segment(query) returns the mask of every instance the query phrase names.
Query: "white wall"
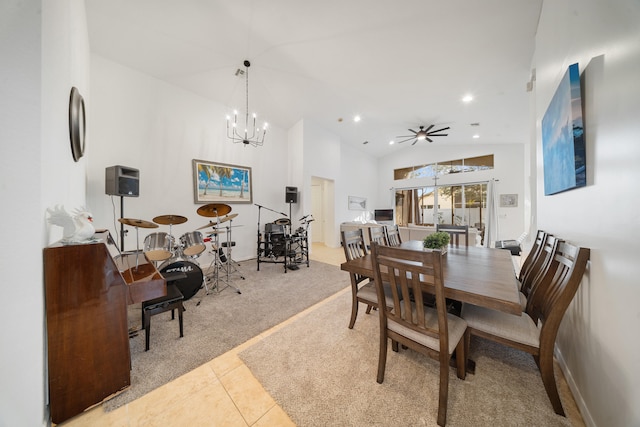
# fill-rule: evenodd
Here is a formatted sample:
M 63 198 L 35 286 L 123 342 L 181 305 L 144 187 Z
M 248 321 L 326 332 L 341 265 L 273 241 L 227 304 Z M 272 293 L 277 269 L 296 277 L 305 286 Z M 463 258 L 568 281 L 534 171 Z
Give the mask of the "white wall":
M 287 186 L 298 188 L 298 202 L 290 204 L 291 219 L 294 223 L 293 230 L 297 228 L 298 224 L 297 220 L 306 214 L 311 213 L 311 206 L 310 187 L 305 187 L 304 154 L 304 134 L 303 136 L 304 125 L 301 120 L 288 131 L 288 149 L 287 154 L 288 160 L 287 167 L 288 173 Z M 283 193 L 282 197 L 285 197 L 283 188 Z
M 0 390 L 0 426 L 44 425 L 45 413 L 43 298 L 41 254 L 44 217 L 40 201 L 41 158 L 40 153 L 42 128 L 41 117 L 41 28 L 39 4 L 35 2 L 29 5 L 8 5 L 5 1 L 0 8 L 0 25 L 4 32 L 0 40 L 0 55 L 4 64 L 0 69 L 0 139 L 2 146 L 0 161 L 0 192 L 3 202 L 2 225 L 4 244 L 0 251 L 0 267 L 4 274 L 2 289 L 7 302 L 0 312 L 0 343 L 0 376 L 2 383 Z M 30 265 L 25 265 L 25 259 L 36 260 Z M 26 162 L 31 166 L 25 171 Z M 30 197 L 25 197 L 25 192 L 30 193 Z M 33 255 L 26 258 L 24 254 Z
M 234 144 L 226 138 L 225 116 L 229 111 L 223 106 L 94 54 L 91 63 L 92 76 L 91 81 L 92 102 L 88 107 L 90 118 L 89 132 L 90 160 L 88 171 L 87 202 L 93 213 L 96 227 L 109 228 L 114 235 L 119 235 L 120 223 L 115 223 L 120 216 L 120 198 L 105 195 L 105 169 L 110 166 L 119 165 L 140 169 L 140 196 L 124 198 L 124 217 L 151 221 L 156 216 L 172 214 L 188 217 L 187 223 L 172 226 L 171 232 L 177 238 L 208 223 L 210 219 L 197 214 L 197 209 L 203 205 L 194 203 L 192 159 L 196 159 L 252 167 L 253 204 L 230 204 L 233 213 L 239 214 L 232 222 L 232 240 L 236 242 L 232 257 L 238 261 L 256 257 L 258 210 L 254 203 L 288 214 L 288 206 L 285 202 L 285 186 L 290 184 L 287 168 L 289 152 L 286 133 L 276 127 L 271 127 L 262 148 Z M 163 225 L 155 229 L 139 229 L 139 244 L 141 249 L 145 237 L 152 232 L 169 232 L 169 226 Z M 137 245 L 134 227 L 124 227 L 130 231 L 125 239 L 125 250 L 135 249 Z M 263 209 L 261 213 L 261 226 L 283 216 Z M 207 250 L 199 259 L 202 268 L 209 266 L 211 258 Z
M 45 211 L 53 204 L 60 203 L 69 208 L 85 204 L 85 158 L 74 164 L 71 154 L 68 127 L 68 106 L 71 87 L 75 86 L 88 98 L 88 41 L 84 4 L 82 0 L 60 0 L 55 2 L 25 1 L 0 4 L 0 26 L 4 35 L 0 38 L 0 56 L 4 65 L 0 68 L 0 139 L 3 145 L 0 160 L 0 196 L 3 201 L 2 221 L 5 244 L 0 251 L 0 267 L 3 272 L 3 296 L 8 303 L 1 312 L 0 349 L 0 426 L 35 426 L 48 424 L 45 345 L 46 339 L 42 255 L 42 248 L 61 236 L 61 229 L 47 225 Z
M 524 145 L 518 144 L 496 144 L 446 145 L 446 141 L 438 144 L 405 147 L 391 156 L 379 160 L 378 191 L 379 208 L 393 208 L 394 198 L 391 193 L 397 188 L 402 188 L 433 185 L 433 179 L 427 178 L 394 181 L 394 169 L 449 160 L 493 154 L 494 158 L 494 169 L 469 173 L 446 175 L 441 177 L 438 181 L 438 185 L 446 185 L 467 182 L 489 181 L 496 178 L 496 194 L 518 194 L 518 207 L 498 207 L 498 214 L 499 227 L 498 232 L 498 239 L 515 239 L 525 231 L 530 232 L 526 221 L 524 207 L 526 203 L 524 190 L 525 174 L 525 154 Z
M 539 227 L 574 243 L 591 248 L 591 263 L 580 288 L 564 319 L 557 342 L 560 357 L 587 424 L 602 426 L 640 426 L 640 374 L 638 367 L 640 348 L 637 331 L 640 323 L 640 288 L 637 277 L 637 258 L 640 253 L 640 201 L 638 197 L 640 146 L 640 84 L 640 4 L 635 0 L 608 2 L 593 0 L 545 0 L 536 38 L 535 67 L 537 71 L 536 93 L 537 165 L 537 215 Z M 540 123 L 561 78 L 569 65 L 578 61 L 583 85 L 584 117 L 587 163 L 587 187 L 544 197 L 541 150 Z
M 348 211 L 347 206 L 348 195 L 368 197 L 368 203 L 375 203 L 377 166 L 375 158 L 353 149 L 346 147 L 337 136 L 329 132 L 307 119 L 304 123 L 304 163 L 305 185 L 309 195 L 311 188 L 311 176 L 333 181 L 334 185 L 327 188 L 333 188 L 333 200 L 327 201 L 327 205 L 332 205 L 332 209 L 327 209 L 327 214 L 325 218 L 324 241 L 327 246 L 338 247 L 340 243 L 339 226 L 341 222 L 354 220 L 356 215 L 361 215 L 362 211 Z

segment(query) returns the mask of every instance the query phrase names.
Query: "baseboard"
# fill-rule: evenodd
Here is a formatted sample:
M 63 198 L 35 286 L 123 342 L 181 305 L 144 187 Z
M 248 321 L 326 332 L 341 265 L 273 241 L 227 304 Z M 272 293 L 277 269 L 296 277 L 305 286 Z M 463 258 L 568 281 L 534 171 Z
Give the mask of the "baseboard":
M 567 365 L 557 344 L 554 349 L 554 354 L 559 366 L 562 371 L 566 381 L 580 412 L 584 422 L 587 427 L 597 427 L 597 426 L 591 415 L 587 406 L 574 380 L 570 370 Z

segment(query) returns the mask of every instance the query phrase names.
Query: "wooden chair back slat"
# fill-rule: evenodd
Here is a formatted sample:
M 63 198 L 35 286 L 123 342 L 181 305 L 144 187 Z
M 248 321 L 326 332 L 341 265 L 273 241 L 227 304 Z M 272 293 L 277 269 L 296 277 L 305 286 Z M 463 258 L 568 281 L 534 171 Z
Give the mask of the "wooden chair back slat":
M 458 247 L 460 243 L 460 236 L 465 236 L 465 246 L 469 246 L 469 225 L 440 224 L 436 224 L 436 231 L 441 231 L 449 233 L 450 237 L 450 245 Z

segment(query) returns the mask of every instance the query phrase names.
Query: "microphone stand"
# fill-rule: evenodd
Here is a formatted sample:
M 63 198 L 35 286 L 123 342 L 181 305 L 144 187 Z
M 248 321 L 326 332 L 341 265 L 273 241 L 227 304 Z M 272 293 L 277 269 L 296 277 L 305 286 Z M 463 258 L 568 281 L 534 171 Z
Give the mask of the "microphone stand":
M 258 207 L 258 214 L 257 235 L 257 271 L 259 271 L 260 267 L 261 242 L 260 223 L 260 218 L 262 206 L 258 204 L 254 204 Z

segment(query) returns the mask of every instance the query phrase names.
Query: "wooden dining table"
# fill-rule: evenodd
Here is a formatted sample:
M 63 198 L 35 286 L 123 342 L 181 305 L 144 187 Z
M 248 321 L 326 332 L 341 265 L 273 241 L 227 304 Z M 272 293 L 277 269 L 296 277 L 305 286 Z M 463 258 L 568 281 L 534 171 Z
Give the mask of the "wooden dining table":
M 450 246 L 442 259 L 443 272 L 445 289 L 445 297 L 465 303 L 473 304 L 517 315 L 522 313 L 516 277 L 510 251 L 500 249 L 479 247 L 458 247 Z M 348 261 L 341 264 L 341 270 L 373 278 L 374 276 L 372 257 L 370 253 L 363 257 Z M 418 251 L 424 250 L 422 241 L 414 240 L 401 243 L 400 247 Z

